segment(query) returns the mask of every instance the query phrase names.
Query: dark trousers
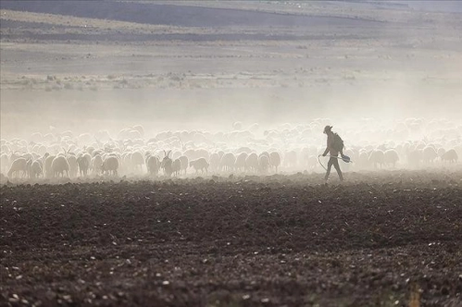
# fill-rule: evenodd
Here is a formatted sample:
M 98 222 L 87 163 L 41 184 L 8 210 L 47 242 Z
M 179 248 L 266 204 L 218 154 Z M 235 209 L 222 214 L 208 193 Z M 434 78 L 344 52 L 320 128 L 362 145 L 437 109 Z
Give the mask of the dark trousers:
M 330 174 L 332 166 L 335 168 L 338 174 L 341 181 L 343 181 L 343 175 L 339 165 L 339 162 L 337 157 L 331 157 L 328 162 L 326 175 L 325 176 L 325 180 L 327 180 Z

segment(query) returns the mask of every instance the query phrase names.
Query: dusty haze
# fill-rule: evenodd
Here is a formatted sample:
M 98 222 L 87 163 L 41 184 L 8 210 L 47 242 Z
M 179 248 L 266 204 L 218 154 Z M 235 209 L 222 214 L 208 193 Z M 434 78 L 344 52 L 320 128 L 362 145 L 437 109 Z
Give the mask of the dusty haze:
M 354 122 L 365 116 L 391 122 L 408 117 L 447 118 L 458 121 L 462 115 L 462 72 L 461 13 L 434 12 L 427 3 L 422 7 L 373 3 L 323 3 L 201 2 L 176 3 L 102 2 L 97 3 L 42 1 L 2 1 L 1 26 L 1 138 L 26 137 L 35 131 L 47 133 L 50 125 L 62 131 L 70 129 L 77 133 L 106 129 L 115 133 L 124 127 L 140 124 L 153 133 L 163 129 L 211 129 L 230 130 L 235 120 L 250 125 L 255 122 L 268 127 L 284 123 L 302 124 L 319 117 L 328 117 L 338 125 Z
M 388 0 L 298 1 L 72 1 L 0 0 L 1 104 L 0 183 L 0 306 L 287 306 L 462 306 L 462 1 L 392 1 Z M 324 156 L 327 136 L 322 133 L 327 124 L 345 140 L 344 158 Z M 328 163 L 339 162 L 343 174 L 325 172 Z

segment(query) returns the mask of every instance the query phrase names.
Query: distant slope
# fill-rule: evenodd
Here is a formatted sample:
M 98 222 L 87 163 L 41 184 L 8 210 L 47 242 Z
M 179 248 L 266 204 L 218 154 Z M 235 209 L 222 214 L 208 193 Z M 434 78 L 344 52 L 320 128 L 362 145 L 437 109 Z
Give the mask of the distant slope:
M 297 26 L 301 27 L 324 26 L 369 26 L 380 23 L 373 21 L 340 17 L 318 17 L 282 14 L 234 9 L 211 8 L 149 3 L 117 2 L 107 1 L 21 1 L 1 0 L 1 8 L 5 9 L 73 16 L 77 17 L 105 19 L 150 24 L 190 27 L 215 27 L 238 26 Z
M 364 3 L 375 4 L 388 7 L 405 8 L 429 12 L 461 13 L 462 13 L 462 0 L 338 0 L 338 1 L 354 3 Z
M 457 13 L 462 13 L 462 1 L 458 0 L 425 0 L 427 1 L 415 0 L 411 1 L 407 0 L 394 1 L 386 0 L 375 0 L 381 3 L 392 4 L 405 5 L 412 9 L 417 10 L 429 12 L 434 12 Z

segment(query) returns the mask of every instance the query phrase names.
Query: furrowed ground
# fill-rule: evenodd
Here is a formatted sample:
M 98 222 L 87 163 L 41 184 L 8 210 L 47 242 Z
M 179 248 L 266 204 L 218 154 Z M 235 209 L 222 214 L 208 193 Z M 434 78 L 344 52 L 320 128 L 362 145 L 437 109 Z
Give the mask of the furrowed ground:
M 391 171 L 393 172 L 350 173 L 346 183 L 340 185 L 334 180 L 328 187 L 322 184 L 321 175 L 301 175 L 258 177 L 214 177 L 165 181 L 101 182 L 55 185 L 5 185 L 1 187 L 0 228 L 1 272 L 0 305 L 67 305 L 258 306 L 299 306 L 303 305 L 340 306 L 419 306 L 459 306 L 462 302 L 462 235 L 462 176 L 460 172 Z

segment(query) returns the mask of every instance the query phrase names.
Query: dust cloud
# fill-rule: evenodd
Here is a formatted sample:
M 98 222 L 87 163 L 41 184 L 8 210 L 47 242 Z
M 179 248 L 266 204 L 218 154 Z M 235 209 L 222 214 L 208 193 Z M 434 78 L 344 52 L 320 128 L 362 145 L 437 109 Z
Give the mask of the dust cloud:
M 72 132 L 73 137 L 65 145 L 75 144 L 81 149 L 83 145 L 78 142 L 79 135 L 107 131 L 112 140 L 117 140 L 123 130 L 139 125 L 144 128 L 143 142 L 164 132 L 194 131 L 208 136 L 206 142 L 193 146 L 206 146 L 209 151 L 235 150 L 246 145 L 256 151 L 277 150 L 283 155 L 292 150 L 302 156 L 303 148 L 324 146 L 323 125 L 331 123 L 357 152 L 407 146 L 400 155 L 403 161 L 407 159 L 408 151 L 431 145 L 444 151 L 455 149 L 460 153 L 462 130 L 462 75 L 461 13 L 459 3 L 449 2 L 444 6 L 428 1 L 354 3 L 344 2 L 279 2 L 259 3 L 205 2 L 161 4 L 148 4 L 136 1 L 97 4 L 100 10 L 93 12 L 74 2 L 54 6 L 48 1 L 30 3 L 7 1 L 1 5 L 1 125 L 2 153 L 10 154 L 15 150 L 30 152 L 30 146 L 11 145 L 15 137 L 31 143 L 31 136 L 52 134 L 54 143 L 65 132 Z M 218 134 L 228 136 L 236 131 L 249 132 L 250 136 L 234 141 L 209 137 Z M 114 12 L 118 6 L 143 11 L 142 15 L 122 16 Z M 189 20 L 187 25 L 177 21 L 174 16 L 188 11 L 202 17 Z M 147 21 L 150 13 L 146 9 L 158 10 L 151 17 L 165 9 L 163 19 Z M 155 145 L 171 147 L 175 145 L 162 143 Z M 307 166 L 300 161 L 301 171 Z

